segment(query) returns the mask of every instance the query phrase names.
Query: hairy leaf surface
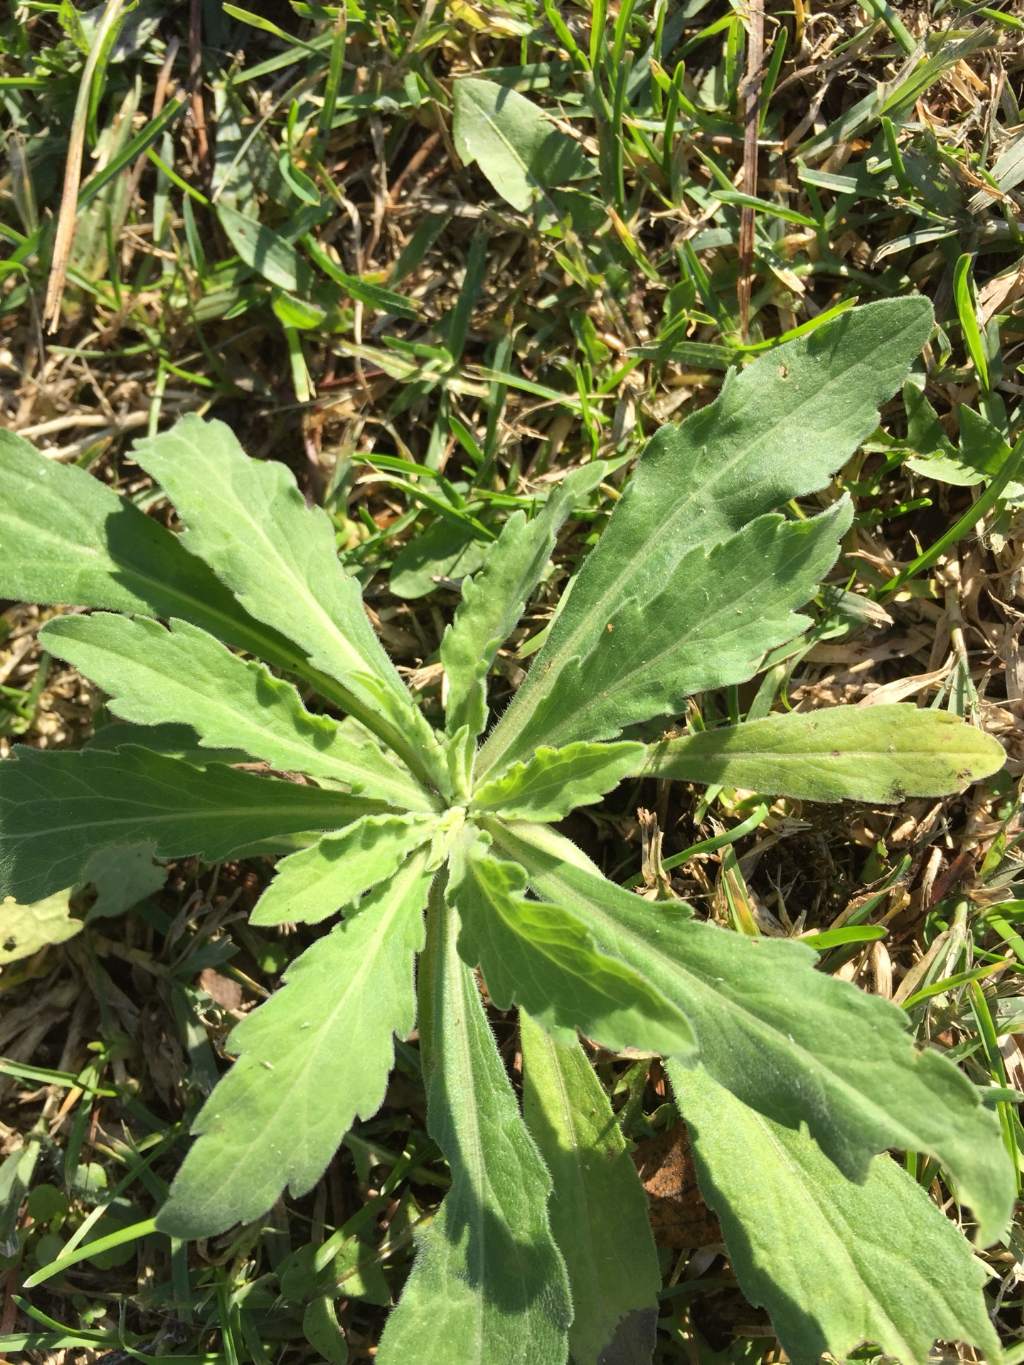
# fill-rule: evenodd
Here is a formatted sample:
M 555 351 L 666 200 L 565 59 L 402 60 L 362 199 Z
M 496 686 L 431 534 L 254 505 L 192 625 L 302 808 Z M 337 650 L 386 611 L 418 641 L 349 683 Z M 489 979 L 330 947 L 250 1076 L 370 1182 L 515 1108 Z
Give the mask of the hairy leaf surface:
M 481 753 L 480 773 L 510 758 L 522 758 L 517 737 L 532 711 L 574 661 L 592 655 L 623 600 L 647 604 L 656 599 L 682 559 L 697 547 L 720 545 L 748 523 L 793 498 L 820 489 L 876 425 L 879 405 L 898 388 L 929 334 L 932 317 L 929 301 L 915 297 L 874 303 L 845 313 L 806 336 L 784 344 L 728 378 L 718 399 L 680 424 L 663 427 L 648 445 L 595 550 L 587 558 L 571 594 L 509 710 Z
M 456 952 L 457 917 L 440 896 L 430 909 L 428 948 L 420 966 L 421 1000 L 419 1021 L 428 1099 L 428 1128 L 450 1164 L 453 1183 L 436 1217 L 418 1239 L 416 1258 L 400 1303 L 386 1325 L 377 1357 L 379 1365 L 404 1365 L 413 1360 L 457 1362 L 461 1365 L 538 1365 L 565 1361 L 572 1310 L 565 1265 L 551 1233 L 547 1207 L 552 1181 L 524 1124 L 486 1017 L 474 976 Z
M 462 928 L 458 949 L 469 966 L 481 964 L 491 997 L 502 1010 L 520 1003 L 547 1027 L 564 1034 L 576 1028 L 613 1049 L 640 1047 L 654 1052 L 689 1053 L 694 1050 L 694 1035 L 684 1014 L 619 956 L 605 957 L 590 932 L 587 917 L 560 905 L 525 898 L 526 874 L 517 864 L 488 855 L 484 838 L 471 844 L 469 835 L 453 860 L 450 896 L 458 909 Z
M 871 1154 L 890 1147 L 930 1153 L 944 1164 L 990 1240 L 1002 1235 L 1014 1195 L 1014 1180 L 995 1115 L 981 1104 L 978 1091 L 956 1067 L 935 1049 L 915 1050 L 904 1013 L 887 1001 L 815 970 L 813 950 L 793 941 L 748 938 L 674 912 L 668 903 L 651 904 L 574 863 L 559 860 L 564 840 L 545 825 L 520 825 L 507 830 L 488 820 L 496 845 L 522 862 L 537 893 L 584 914 L 596 945 L 643 973 L 650 985 L 686 1014 L 698 1039 L 701 1060 L 715 1080 L 767 1116 L 792 1128 L 805 1121 L 819 1145 L 850 1178 L 864 1177 Z
M 447 675 L 446 730 L 451 735 L 467 724 L 473 739 L 483 731 L 486 721 L 486 676 L 500 647 L 515 627 L 530 596 L 541 579 L 555 545 L 558 531 L 569 515 L 574 502 L 596 487 L 608 468 L 600 461 L 572 472 L 549 495 L 541 511 L 529 521 L 521 511 L 511 514 L 494 544 L 488 547 L 485 562 L 480 571 L 462 582 L 462 602 L 441 640 L 440 657 Z
M 157 858 L 197 855 L 209 861 L 221 860 L 260 840 L 310 830 L 336 828 L 381 808 L 378 804 L 342 794 L 211 765 L 202 771 L 174 758 L 130 748 L 115 751 L 43 752 L 18 748 L 17 756 L 0 762 L 0 898 L 10 895 L 21 901 L 32 901 L 85 880 L 91 856 L 101 846 L 150 843 Z
M 186 547 L 200 556 L 235 594 L 247 611 L 293 640 L 309 657 L 312 665 L 341 684 L 347 709 L 400 753 L 436 777 L 442 768 L 438 743 L 381 646 L 363 609 L 359 584 L 338 562 L 332 525 L 324 510 L 307 506 L 290 472 L 281 463 L 250 460 L 227 425 L 216 421 L 205 422 L 190 413 L 171 430 L 135 444 L 132 457 L 158 481 L 174 503 L 187 527 L 182 539 Z
M 505 734 L 503 763 L 533 751 L 540 744 L 566 745 L 575 740 L 598 740 L 614 736 L 626 726 L 679 710 L 686 698 L 696 692 L 749 679 L 766 651 L 798 635 L 809 621 L 792 610 L 811 598 L 838 555 L 838 540 L 849 524 L 852 507 L 844 500 L 814 519 L 793 522 L 769 513 L 709 552 L 700 546 L 682 559 L 650 599 L 617 601 L 591 653 L 574 660 L 533 690 L 533 708 L 516 711 L 516 698 L 495 731 L 493 755 L 501 747 L 498 736 Z M 548 667 L 538 660 L 528 677 Z
M 423 912 L 432 873 L 425 852 L 410 858 L 394 879 L 365 898 L 358 911 L 295 960 L 284 975 L 284 987 L 237 1026 L 229 1042 L 240 1057 L 216 1087 L 193 1127 L 198 1139 L 187 1156 L 158 1219 L 158 1227 L 179 1238 L 209 1236 L 266 1213 L 287 1186 L 299 1197 L 316 1183 L 354 1119 L 371 1117 L 382 1101 L 393 1060 L 393 1037 L 408 1034 L 415 1020 L 414 958 L 423 941 Z
M 299 655 L 283 636 L 250 617 L 202 561 L 187 552 L 178 536 L 146 516 L 102 482 L 73 465 L 64 465 L 40 455 L 27 441 L 0 430 L 0 596 L 44 604 L 84 606 L 186 619 L 223 639 L 289 668 Z
M 412 853 L 428 841 L 438 825 L 438 816 L 367 815 L 338 833 L 325 834 L 315 845 L 280 860 L 274 878 L 252 912 L 253 924 L 270 925 L 291 922 L 316 923 L 355 903 L 365 892 L 394 875 Z
M 180 724 L 145 725 L 116 720 L 100 726 L 86 742 L 84 747 L 93 750 L 113 751 L 125 747 L 142 747 L 157 754 L 182 760 L 196 767 L 202 768 L 214 763 L 231 765 L 244 764 L 251 761 L 252 755 L 241 749 L 209 748 L 202 744 L 197 733 L 191 726 Z
M 45 647 L 74 666 L 108 693 L 110 710 L 120 717 L 143 724 L 188 723 L 205 746 L 240 749 L 278 769 L 329 778 L 373 798 L 408 807 L 431 809 L 430 799 L 409 774 L 404 784 L 393 776 L 393 769 L 376 762 L 373 749 L 355 742 L 334 719 L 308 713 L 293 686 L 275 677 L 261 664 L 240 659 L 208 633 L 184 621 L 172 619 L 168 630 L 152 620 L 102 613 L 85 616 L 68 616 L 49 622 L 40 635 Z
M 523 1010 L 520 1019 L 523 1060 L 524 1116 L 552 1176 L 551 1226 L 568 1268 L 574 1311 L 569 1345 L 574 1365 L 601 1365 L 609 1359 L 639 1365 L 650 1361 L 655 1343 L 661 1274 L 649 1223 L 646 1197 L 604 1089 L 578 1040 L 563 1044 L 554 1040 Z
M 907 705 L 871 706 L 838 706 L 813 712 L 777 715 L 665 741 L 651 746 L 642 772 L 654 777 L 732 786 L 817 801 L 855 800 L 887 803 L 917 796 L 936 796 L 958 791 L 1000 769 L 1006 757 L 998 741 L 951 714 Z
M 574 140 L 554 127 L 543 111 L 515 90 L 485 79 L 463 77 L 454 83 L 453 139 L 459 156 L 467 165 L 476 161 L 493 188 L 515 208 L 523 212 L 543 196 L 545 190 L 559 187 L 594 170 L 592 165 Z
M 981 1291 L 988 1275 L 961 1234 L 915 1181 L 885 1153 L 874 1158 L 861 1185 L 846 1179 L 804 1132 L 781 1126 L 741 1102 L 699 1067 L 685 1068 L 670 1062 L 668 1068 L 678 1104 L 689 1126 L 702 1194 L 720 1219 L 730 1260 L 746 1299 L 767 1309 L 792 1365 L 816 1365 L 824 1354 L 843 1361 L 864 1341 L 907 1365 L 928 1359 L 935 1339 L 970 1342 L 992 1363 L 1002 1358 Z
M 473 794 L 472 806 L 479 810 L 498 812 L 505 818 L 548 822 L 560 820 L 576 808 L 596 802 L 626 776 L 637 772 L 643 761 L 643 746 L 628 742 L 605 744 L 577 742 L 558 749 L 540 746 L 527 762 L 513 765 L 499 777 L 482 784 Z

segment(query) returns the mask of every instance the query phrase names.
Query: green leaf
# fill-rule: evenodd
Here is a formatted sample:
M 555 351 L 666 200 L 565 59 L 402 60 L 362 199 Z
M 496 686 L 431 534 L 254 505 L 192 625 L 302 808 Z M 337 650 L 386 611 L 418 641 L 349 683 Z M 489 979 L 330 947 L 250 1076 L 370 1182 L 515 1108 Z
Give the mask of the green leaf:
M 311 234 L 305 234 L 300 241 L 318 268 L 352 297 L 375 311 L 412 319 L 417 318 L 419 310 L 417 304 L 392 290 L 361 276 L 349 274 L 341 269 L 322 248 Z
M 356 741 L 335 720 L 307 712 L 293 686 L 272 676 L 262 664 L 241 660 L 210 635 L 184 621 L 171 619 L 169 631 L 152 620 L 101 613 L 89 616 L 67 616 L 47 623 L 40 635 L 46 649 L 74 665 L 108 694 L 110 711 L 124 719 L 146 725 L 174 722 L 190 724 L 205 746 L 239 749 L 277 769 L 330 779 L 392 805 L 430 810 L 431 800 L 410 775 L 402 782 L 378 762 L 374 748 Z
M 415 1019 L 414 958 L 423 940 L 423 910 L 432 873 L 425 851 L 409 859 L 395 878 L 366 897 L 356 912 L 296 959 L 284 975 L 284 987 L 239 1024 L 230 1037 L 230 1047 L 241 1055 L 205 1104 L 193 1128 L 198 1137 L 176 1178 L 157 1224 L 172 1236 L 188 1238 L 214 1235 L 239 1222 L 251 1221 L 269 1210 L 287 1186 L 297 1198 L 317 1182 L 354 1119 L 372 1117 L 382 1102 L 393 1059 L 393 1035 L 405 1037 Z
M 386 1324 L 377 1356 L 378 1365 L 406 1365 L 411 1361 L 451 1361 L 463 1365 L 559 1365 L 567 1359 L 567 1336 L 572 1310 L 565 1266 L 551 1232 L 547 1209 L 552 1181 L 525 1126 L 488 1024 L 472 972 L 457 955 L 457 918 L 439 894 L 430 906 L 427 949 L 420 966 L 421 999 L 419 1021 L 428 1103 L 428 1129 L 450 1163 L 453 1183 L 436 1216 L 417 1240 L 417 1256 L 399 1305 Z
M 969 486 L 981 481 L 983 476 L 980 472 L 964 466 L 938 419 L 938 415 L 923 391 L 909 380 L 903 385 L 903 399 L 907 415 L 907 444 L 917 453 L 907 458 L 905 464 L 916 473 L 941 482 L 961 486 Z
M 1002 1235 L 1014 1197 L 1015 1181 L 995 1115 L 982 1105 L 978 1090 L 936 1049 L 915 1050 L 905 1014 L 889 1002 L 814 970 L 815 952 L 794 941 L 745 937 L 682 915 L 669 903 L 649 903 L 580 866 L 578 849 L 566 860 L 566 841 L 546 826 L 523 824 L 507 830 L 488 820 L 496 845 L 522 863 L 536 892 L 584 916 L 597 948 L 640 971 L 650 986 L 687 1016 L 698 1040 L 701 1061 L 715 1079 L 768 1118 L 796 1129 L 804 1121 L 823 1150 L 852 1180 L 865 1177 L 871 1154 L 892 1147 L 928 1153 L 944 1164 L 989 1240 Z
M 643 771 L 646 776 L 737 787 L 817 801 L 853 800 L 886 803 L 919 796 L 937 796 L 955 792 L 998 771 L 1006 757 L 998 741 L 949 713 L 905 705 L 840 706 L 807 713 L 778 715 L 668 740 L 650 747 Z
M 307 1304 L 303 1314 L 303 1335 L 320 1357 L 331 1365 L 347 1365 L 349 1358 L 347 1342 L 334 1310 L 334 1295 L 323 1294 L 315 1297 Z
M 408 540 L 395 557 L 390 574 L 390 589 L 395 596 L 408 600 L 416 600 L 433 592 L 447 580 L 459 579 L 474 572 L 485 562 L 494 542 L 481 538 L 472 524 L 453 521 L 439 516 L 426 530 Z
M 42 457 L 24 440 L 0 429 L 0 596 L 27 602 L 92 607 L 187 619 L 218 637 L 289 668 L 301 657 L 285 638 L 250 618 L 202 561 L 186 552 L 179 538 L 83 470 Z
M 393 876 L 415 850 L 428 841 L 438 826 L 439 817 L 421 816 L 370 815 L 358 820 L 343 831 L 324 835 L 317 843 L 285 858 L 278 864 L 275 876 L 252 912 L 252 923 L 261 926 L 292 922 L 316 923 L 353 904 L 367 891 Z
M 141 747 L 165 756 L 181 759 L 195 767 L 205 767 L 214 763 L 232 765 L 248 763 L 252 756 L 244 751 L 235 749 L 211 749 L 202 745 L 194 729 L 187 725 L 165 724 L 151 726 L 139 725 L 121 721 L 112 721 L 100 726 L 85 745 L 91 750 L 111 751 L 126 747 Z
M 473 794 L 472 808 L 501 813 L 504 818 L 548 822 L 560 820 L 578 807 L 595 803 L 625 777 L 643 768 L 644 746 L 628 742 L 605 744 L 576 742 L 559 749 L 540 746 L 529 761 L 513 765 L 500 776 L 481 785 Z
M 932 315 L 928 300 L 915 298 L 882 301 L 845 312 L 808 335 L 783 344 L 727 380 L 718 399 L 677 426 L 664 426 L 650 441 L 595 550 L 587 558 L 570 595 L 516 697 L 480 755 L 479 772 L 524 754 L 518 750 L 518 735 L 538 701 L 573 662 L 592 654 L 624 601 L 645 605 L 659 596 L 682 559 L 699 546 L 718 546 L 754 519 L 792 499 L 820 489 L 876 425 L 879 405 L 897 389 L 930 332 Z
M 163 486 L 188 528 L 182 539 L 232 590 L 249 613 L 285 634 L 307 653 L 312 665 L 340 683 L 347 709 L 419 770 L 444 783 L 446 777 L 438 743 L 377 639 L 362 604 L 359 584 L 338 563 L 332 524 L 321 508 L 308 508 L 290 472 L 277 461 L 261 463 L 247 457 L 227 425 L 188 414 L 169 431 L 135 444 L 132 457 Z
M 99 848 L 90 859 L 85 869 L 84 882 L 93 886 L 96 895 L 87 916 L 90 923 L 95 919 L 117 916 L 132 908 L 163 887 L 167 879 L 167 868 L 153 864 L 154 847 L 152 843 L 137 844 L 115 844 Z
M 799 634 L 810 622 L 791 610 L 809 600 L 838 555 L 838 538 L 850 524 L 851 504 L 845 499 L 816 518 L 793 522 L 768 513 L 711 552 L 699 546 L 677 564 L 668 578 L 649 599 L 622 599 L 612 608 L 592 652 L 572 661 L 556 675 L 538 659 L 528 677 L 541 670 L 529 707 L 516 707 L 521 688 L 481 756 L 482 769 L 487 754 L 504 751 L 502 766 L 542 744 L 567 745 L 575 740 L 611 738 L 626 726 L 678 711 L 694 692 L 744 681 L 754 673 L 766 652 Z M 578 586 L 570 595 L 567 611 L 574 600 Z
M 978 375 L 982 389 L 988 391 L 990 387 L 987 352 L 978 319 L 977 306 L 974 295 L 972 275 L 973 255 L 965 252 L 958 257 L 953 271 L 953 294 L 968 355 Z
M 242 260 L 270 283 L 290 292 L 306 293 L 312 285 L 312 273 L 309 266 L 286 240 L 254 218 L 243 214 L 221 201 L 216 209 L 218 219 L 232 246 Z
M 554 127 L 537 106 L 516 91 L 484 79 L 464 77 L 454 83 L 453 139 L 459 156 L 466 165 L 475 162 L 497 193 L 520 212 L 546 197 L 543 192 L 592 173 L 594 166 L 571 138 Z
M 599 1365 L 614 1360 L 639 1365 L 651 1360 L 655 1343 L 661 1275 L 649 1222 L 646 1197 L 604 1089 L 578 1041 L 563 1045 L 552 1039 L 528 1014 L 520 1011 L 524 1107 L 526 1123 L 550 1171 L 553 1185 L 550 1207 L 551 1228 L 566 1261 L 574 1307 L 574 1319 L 569 1340 L 573 1365 Z
M 995 480 L 1012 454 L 1011 448 L 1002 432 L 980 414 L 962 405 L 958 411 L 960 426 L 959 458 L 965 467 L 978 470 L 983 480 Z M 1024 496 L 1024 485 L 1015 481 L 1004 482 L 1001 496 L 1008 500 L 1018 500 Z
M 804 1132 L 783 1127 L 746 1106 L 699 1067 L 687 1069 L 670 1062 L 668 1068 L 679 1107 L 689 1125 L 702 1195 L 721 1221 L 729 1258 L 747 1300 L 766 1308 L 792 1365 L 817 1365 L 823 1355 L 843 1361 L 864 1341 L 907 1365 L 930 1358 L 934 1340 L 970 1342 L 993 1364 L 1002 1358 L 981 1291 L 988 1274 L 956 1227 L 904 1170 L 885 1154 L 873 1158 L 863 1184 L 847 1180 Z
M 176 759 L 131 748 L 116 751 L 44 752 L 18 747 L 15 757 L 0 762 L 0 894 L 29 902 L 87 879 L 91 857 L 102 846 L 150 843 L 155 857 L 168 858 L 196 855 L 214 862 L 271 836 L 340 827 L 381 807 L 358 798 L 212 765 L 202 771 Z
M 606 957 L 590 934 L 588 919 L 573 908 L 525 898 L 526 873 L 515 863 L 487 855 L 487 840 L 469 831 L 453 859 L 449 895 L 458 910 L 462 929 L 457 946 L 469 966 L 481 964 L 491 998 L 500 1010 L 521 1004 L 546 1027 L 563 1035 L 576 1028 L 612 1049 L 641 1048 L 654 1052 L 693 1053 L 694 1035 L 684 1014 L 619 956 Z
M 83 921 L 71 917 L 68 890 L 62 890 L 30 904 L 19 904 L 9 899 L 0 899 L 0 967 L 30 957 L 44 947 L 65 942 L 80 932 L 83 927 Z
M 467 724 L 473 739 L 483 731 L 486 721 L 486 676 L 502 643 L 509 637 L 546 568 L 555 545 L 558 531 L 572 511 L 573 503 L 595 488 L 608 471 L 605 462 L 594 462 L 570 473 L 549 495 L 541 511 L 531 521 L 521 512 L 514 513 L 505 523 L 496 543 L 487 547 L 482 569 L 462 583 L 462 600 L 453 621 L 442 637 L 439 654 L 447 676 L 446 730 L 451 735 Z

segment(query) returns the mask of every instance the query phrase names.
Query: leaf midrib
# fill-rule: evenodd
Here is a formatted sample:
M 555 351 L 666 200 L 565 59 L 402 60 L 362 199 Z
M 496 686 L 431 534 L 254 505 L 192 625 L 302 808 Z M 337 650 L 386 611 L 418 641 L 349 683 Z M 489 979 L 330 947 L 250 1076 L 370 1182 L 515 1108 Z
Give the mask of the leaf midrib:
M 539 192 L 542 197 L 548 199 L 547 188 L 530 170 L 530 165 L 515 146 L 509 139 L 490 112 L 474 98 L 471 92 L 467 91 L 467 98 L 472 99 L 475 109 L 512 155 L 514 159 L 521 167 L 528 186 Z M 529 208 L 528 204 L 524 209 L 517 210 L 524 213 Z
M 345 781 L 359 780 L 360 770 L 346 760 L 333 758 L 329 749 L 343 737 L 334 733 L 331 738 L 331 746 L 321 749 L 262 725 L 246 706 L 232 707 L 217 692 L 203 692 L 202 699 L 215 716 L 214 725 L 220 727 L 226 737 L 207 739 L 205 733 L 200 735 L 200 745 L 211 747 L 243 747 L 230 735 L 233 727 L 241 734 L 257 735 L 257 747 L 251 750 L 253 756 L 277 763 L 269 752 L 258 752 L 264 748 L 290 754 L 295 761 L 286 767 L 298 772 L 315 775 L 318 767 L 323 774 Z M 100 650 L 106 656 L 115 657 L 143 674 L 154 679 L 161 688 L 190 695 L 188 684 L 153 666 L 141 652 L 135 654 L 113 643 L 94 645 L 85 642 L 89 648 Z M 110 698 L 110 709 L 131 722 L 151 708 L 159 711 L 159 703 L 125 698 L 125 688 L 116 693 L 104 688 Z M 303 715 L 289 711 L 289 701 L 282 697 L 277 700 L 286 713 L 281 719 L 289 725 L 302 723 Z M 254 664 L 270 682 L 288 686 L 258 664 Z M 187 654 L 180 636 L 168 631 L 169 639 Z M 328 763 L 311 767 L 310 762 L 319 758 L 329 759 Z M 178 716 L 162 715 L 163 720 L 178 721 Z M 318 719 L 306 713 L 311 721 Z M 302 707 L 296 696 L 296 706 Z
M 304 1094 L 313 1088 L 319 1116 L 323 1116 L 323 1103 L 319 1087 L 309 1085 L 309 1073 L 316 1070 L 319 1050 L 337 1026 L 338 1017 L 344 1012 L 353 996 L 358 1000 L 366 989 L 366 980 L 378 963 L 382 950 L 390 941 L 388 930 L 407 905 L 406 897 L 398 893 L 382 918 L 373 937 L 372 949 L 365 943 L 356 969 L 346 980 L 333 1005 L 314 1034 L 304 1062 L 290 1068 L 283 1076 L 285 1084 L 278 1088 L 279 1101 L 274 1110 L 273 1118 L 251 1139 L 235 1140 L 231 1145 L 234 1151 L 242 1153 L 257 1151 L 265 1141 L 271 1124 L 278 1121 L 283 1110 L 290 1104 L 297 1104 L 305 1113 L 307 1105 L 302 1102 Z M 309 1136 L 316 1132 L 316 1124 L 307 1120 L 300 1124 L 289 1124 L 290 1134 L 298 1127 L 298 1149 L 307 1165 L 310 1157 Z M 297 1168 L 300 1162 L 284 1159 L 286 1173 L 282 1184 L 291 1185 L 293 1180 L 302 1178 Z M 239 1061 L 249 1058 L 248 1066 L 251 1071 L 259 1062 L 255 1046 L 250 1049 L 243 1043 Z M 201 1136 L 212 1135 L 212 1129 L 196 1126 L 195 1131 Z M 354 1106 L 353 1115 L 358 1115 L 358 1106 Z M 232 1131 L 237 1134 L 239 1130 L 237 1123 Z M 339 932 L 342 938 L 345 931 L 343 927 Z M 218 1196 L 214 1194 L 212 1198 L 215 1203 Z M 286 979 L 284 989 L 289 989 Z
M 106 555 L 119 571 L 132 576 L 136 581 L 182 602 L 201 618 L 212 619 L 228 624 L 227 637 L 239 640 L 247 635 L 260 646 L 259 653 L 261 657 L 280 660 L 301 673 L 301 661 L 264 637 L 257 621 L 240 622 L 225 612 L 185 593 L 171 580 L 157 579 L 139 569 L 129 561 L 115 559 L 112 555 Z M 16 511 L 4 510 L 4 521 L 17 523 L 37 536 L 41 535 L 54 545 L 61 555 L 66 549 L 66 539 L 47 528 L 18 516 Z M 95 561 L 101 561 L 105 555 L 93 545 L 85 544 L 76 547 L 76 553 L 86 555 Z M 153 616 L 152 606 L 143 594 L 137 593 L 125 584 L 117 584 L 138 597 L 145 610 L 139 614 Z M 97 565 L 106 577 L 114 577 L 101 563 Z M 192 620 L 188 610 L 182 613 L 183 619 Z M 180 549 L 187 553 L 181 544 Z M 117 610 L 136 610 L 121 608 Z

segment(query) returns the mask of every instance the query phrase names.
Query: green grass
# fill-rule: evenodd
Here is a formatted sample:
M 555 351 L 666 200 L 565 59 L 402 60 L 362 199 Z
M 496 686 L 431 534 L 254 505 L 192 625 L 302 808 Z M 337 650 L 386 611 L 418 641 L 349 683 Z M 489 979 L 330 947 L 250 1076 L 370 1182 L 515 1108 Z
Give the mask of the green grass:
M 433 711 L 439 708 L 438 640 L 457 593 L 508 514 L 567 470 L 598 456 L 627 464 L 657 425 L 713 398 L 727 368 L 855 302 L 925 291 L 941 323 L 920 374 L 929 406 L 896 403 L 841 477 L 858 510 L 834 597 L 820 599 L 815 630 L 769 666 L 760 689 L 702 696 L 692 722 L 888 690 L 980 717 L 1010 748 L 1009 770 L 967 798 L 887 810 L 820 810 L 719 790 L 696 804 L 648 783 L 577 817 L 572 832 L 618 881 L 678 892 L 741 931 L 834 933 L 824 965 L 901 1001 L 922 1037 L 947 1046 L 975 1080 L 996 1085 L 1006 1143 L 1019 1155 L 1024 912 L 1017 791 L 1021 681 L 1018 624 L 1020 458 L 997 449 L 974 487 L 953 483 L 926 456 L 976 454 L 958 404 L 982 414 L 1010 448 L 1021 438 L 1024 234 L 1021 20 L 1012 3 L 871 4 L 765 14 L 756 167 L 744 154 L 745 10 L 720 3 L 364 4 L 198 5 L 199 47 L 183 6 L 140 5 L 104 48 L 94 11 L 30 2 L 0 22 L 0 95 L 8 156 L 0 204 L 0 423 L 107 477 L 147 509 L 153 494 L 128 454 L 131 440 L 192 409 L 226 418 L 252 454 L 285 461 L 336 521 L 339 548 L 359 571 L 389 647 Z M 244 923 L 270 868 L 255 860 L 218 869 L 178 863 L 165 890 L 131 913 L 0 973 L 0 1351 L 38 1361 L 65 1347 L 80 1359 L 317 1360 L 304 1305 L 330 1291 L 354 1362 L 367 1361 L 410 1262 L 413 1230 L 434 1210 L 448 1178 L 427 1135 L 413 1041 L 403 1046 L 384 1110 L 356 1131 L 313 1196 L 278 1207 L 266 1222 L 197 1249 L 153 1233 L 150 1221 L 187 1143 L 188 1122 L 223 1065 L 221 1045 L 236 1013 L 261 1000 L 291 954 L 289 939 Z M 547 214 L 515 211 L 452 146 L 452 79 L 478 75 L 516 89 L 559 120 L 596 168 Z M 712 1250 L 664 1245 L 660 1362 L 769 1360 L 773 1341 Z M 16 603 L 0 613 L 0 743 L 73 744 L 87 731 L 93 700 L 76 678 L 31 647 L 34 615 Z M 629 1138 L 640 1143 L 674 1125 L 663 1077 L 647 1063 L 604 1057 L 598 1066 Z M 502 666 L 511 693 L 559 593 L 622 486 L 614 474 L 561 547 L 546 590 Z M 1012 1360 L 1024 1359 L 1019 1230 L 992 1261 L 991 1302 Z M 83 142 L 72 247 L 51 333 L 44 320 L 70 142 Z M 913 1173 L 945 1202 L 949 1192 L 923 1163 Z M 518 1065 L 512 1029 L 494 1019 L 511 1067 Z

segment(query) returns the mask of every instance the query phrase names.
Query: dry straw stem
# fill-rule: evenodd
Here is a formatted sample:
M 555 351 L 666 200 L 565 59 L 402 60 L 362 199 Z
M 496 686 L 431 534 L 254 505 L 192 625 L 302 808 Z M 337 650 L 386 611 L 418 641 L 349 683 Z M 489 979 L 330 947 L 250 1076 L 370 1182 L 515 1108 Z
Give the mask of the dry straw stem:
M 69 261 L 75 234 L 78 193 L 80 184 L 88 108 L 93 79 L 105 49 L 123 8 L 123 0 L 109 0 L 97 29 L 81 76 L 69 138 L 63 188 L 44 305 L 43 323 L 51 333 L 58 329 Z

